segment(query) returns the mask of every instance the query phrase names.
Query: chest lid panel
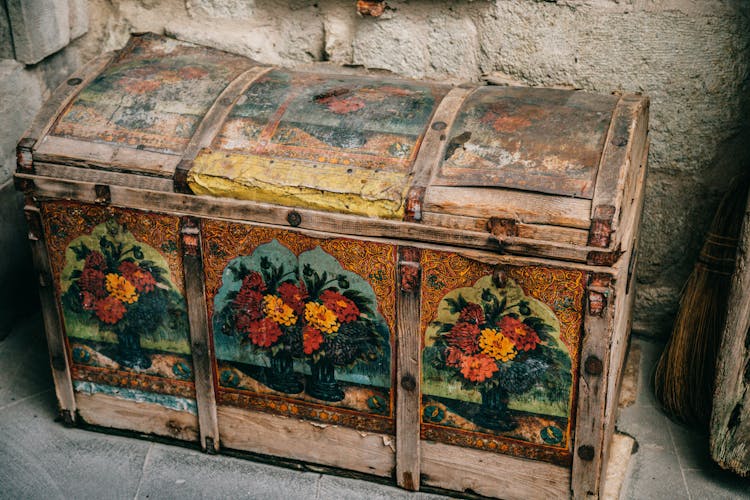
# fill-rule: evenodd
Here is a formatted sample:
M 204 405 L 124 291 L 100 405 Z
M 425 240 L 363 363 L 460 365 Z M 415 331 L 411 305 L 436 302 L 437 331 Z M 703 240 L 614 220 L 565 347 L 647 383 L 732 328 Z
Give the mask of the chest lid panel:
M 606 134 L 618 97 L 552 89 L 534 89 L 519 87 L 486 87 L 478 89 L 466 99 L 448 135 L 449 140 L 442 164 L 433 185 L 458 186 L 488 186 L 591 199 Z
M 436 107 L 450 87 L 402 80 L 340 76 L 273 70 L 255 81 L 237 101 L 212 144 L 197 156 L 188 178 L 190 188 L 197 194 L 209 194 L 387 218 L 399 218 L 403 211 L 403 200 L 409 187 L 411 171 L 425 130 Z

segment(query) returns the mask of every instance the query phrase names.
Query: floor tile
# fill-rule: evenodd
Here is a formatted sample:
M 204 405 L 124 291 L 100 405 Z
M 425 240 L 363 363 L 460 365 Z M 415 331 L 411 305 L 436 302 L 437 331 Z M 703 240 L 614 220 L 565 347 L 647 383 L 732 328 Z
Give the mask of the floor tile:
M 629 500 L 645 500 L 658 499 L 662 500 L 681 499 L 687 499 L 688 495 L 676 453 L 671 449 L 662 449 L 646 443 L 641 445 L 632 460 L 630 476 L 623 488 L 623 493 L 621 498 Z
M 46 343 L 42 323 L 38 317 L 34 317 L 19 324 L 9 336 L 0 343 L 0 366 L 4 372 L 0 380 L 0 408 L 29 396 L 52 388 L 52 379 L 50 371 Z
M 132 499 L 135 493 L 148 447 L 150 443 L 139 440 L 107 435 L 84 430 L 67 428 L 55 421 L 55 406 L 53 393 L 46 393 L 5 408 L 0 413 L 0 483 L 2 487 L 0 497 L 20 499 L 42 499 L 63 498 L 90 499 L 103 498 L 104 491 L 108 499 Z
M 302 472 L 220 455 L 209 455 L 196 451 L 173 446 L 154 444 L 149 453 L 138 493 L 138 499 L 164 499 L 181 498 L 190 499 L 213 498 L 232 498 L 300 500 L 312 500 L 316 498 L 320 474 L 309 472 Z

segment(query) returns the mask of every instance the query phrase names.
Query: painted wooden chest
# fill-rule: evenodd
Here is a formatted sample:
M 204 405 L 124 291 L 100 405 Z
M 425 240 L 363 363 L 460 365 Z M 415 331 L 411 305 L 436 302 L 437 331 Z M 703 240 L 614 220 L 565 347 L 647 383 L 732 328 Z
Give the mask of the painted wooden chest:
M 58 402 L 64 421 L 146 433 L 197 443 L 207 451 L 240 450 L 390 477 L 407 490 L 430 486 L 505 498 L 581 498 L 600 494 L 616 410 L 616 394 L 628 336 L 636 239 L 642 203 L 647 141 L 648 100 L 638 95 L 601 95 L 563 90 L 449 85 L 358 75 L 301 72 L 263 66 L 242 57 L 146 33 L 133 38 L 124 49 L 91 62 L 56 91 L 18 147 L 17 187 L 24 192 Z

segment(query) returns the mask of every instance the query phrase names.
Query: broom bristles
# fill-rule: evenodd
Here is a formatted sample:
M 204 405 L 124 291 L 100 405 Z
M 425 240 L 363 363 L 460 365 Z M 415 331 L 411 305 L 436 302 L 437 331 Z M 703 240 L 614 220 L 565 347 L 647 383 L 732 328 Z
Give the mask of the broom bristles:
M 749 178 L 745 176 L 734 180 L 720 203 L 698 260 L 683 290 L 680 305 L 671 336 L 657 365 L 654 375 L 655 394 L 663 406 L 664 410 L 675 418 L 689 424 L 707 429 L 711 412 L 716 358 L 727 311 L 727 303 L 736 250 L 737 240 L 742 223 L 748 191 Z

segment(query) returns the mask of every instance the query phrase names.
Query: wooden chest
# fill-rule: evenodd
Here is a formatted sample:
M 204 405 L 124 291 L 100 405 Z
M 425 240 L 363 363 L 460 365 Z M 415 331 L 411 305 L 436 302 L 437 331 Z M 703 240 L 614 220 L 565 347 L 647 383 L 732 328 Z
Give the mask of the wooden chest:
M 504 498 L 580 498 L 600 494 L 616 410 L 616 394 L 628 336 L 636 237 L 641 212 L 647 148 L 647 99 L 634 95 L 601 95 L 563 90 L 445 85 L 390 78 L 290 71 L 263 66 L 238 56 L 150 34 L 135 36 L 124 49 L 91 62 L 58 89 L 18 147 L 17 187 L 25 193 L 29 233 L 39 277 L 45 324 L 58 401 L 64 421 L 152 434 L 197 443 L 206 451 L 240 450 L 390 477 L 407 490 L 425 485 Z

